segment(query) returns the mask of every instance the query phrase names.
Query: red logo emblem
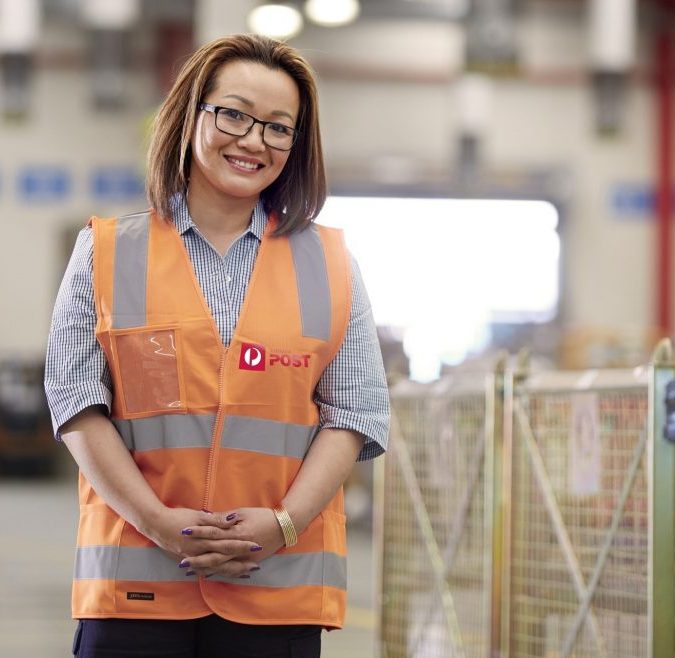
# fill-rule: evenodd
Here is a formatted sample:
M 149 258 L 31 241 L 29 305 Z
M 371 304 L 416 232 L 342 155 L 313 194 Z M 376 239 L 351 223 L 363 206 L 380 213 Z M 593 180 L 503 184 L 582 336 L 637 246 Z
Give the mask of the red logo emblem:
M 243 343 L 241 348 L 239 366 L 240 369 L 254 371 L 265 371 L 265 349 L 263 346 L 247 343 Z

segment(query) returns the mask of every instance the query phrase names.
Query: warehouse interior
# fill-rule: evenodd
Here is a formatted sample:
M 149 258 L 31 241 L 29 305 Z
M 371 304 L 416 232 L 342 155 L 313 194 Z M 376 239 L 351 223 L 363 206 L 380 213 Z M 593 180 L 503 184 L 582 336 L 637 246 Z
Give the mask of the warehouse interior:
M 68 653 L 74 627 L 68 611 L 72 552 L 77 523 L 76 468 L 64 445 L 55 441 L 42 386 L 46 343 L 54 300 L 76 237 L 91 215 L 113 217 L 145 209 L 144 174 L 149 125 L 182 64 L 198 45 L 227 34 L 264 30 L 300 50 L 316 71 L 330 197 L 317 222 L 342 228 L 368 288 L 392 395 L 392 447 L 386 457 L 354 469 L 345 491 L 350 533 L 350 601 L 345 631 L 324 634 L 324 656 L 447 658 L 451 656 L 673 656 L 675 608 L 672 531 L 656 532 L 675 518 L 673 444 L 660 429 L 669 413 L 667 384 L 675 375 L 668 339 L 673 337 L 673 280 L 675 4 L 672 0 L 381 0 L 260 2 L 247 0 L 0 0 L 0 282 L 0 568 L 6 587 L 0 600 L 0 655 L 47 658 Z M 542 602 L 521 592 L 569 575 L 569 590 L 546 595 L 576 602 L 537 617 Z M 556 543 L 558 570 L 540 568 L 532 584 L 524 581 L 525 566 L 541 558 L 546 541 Z M 666 620 L 654 612 L 653 564 L 662 566 Z M 644 580 L 625 585 L 644 597 L 621 595 L 619 581 L 644 570 Z M 605 613 L 611 599 L 622 600 L 616 613 Z M 653 548 L 672 555 L 654 563 Z M 266 27 L 263 9 L 277 10 Z M 514 608 L 502 601 L 523 594 Z

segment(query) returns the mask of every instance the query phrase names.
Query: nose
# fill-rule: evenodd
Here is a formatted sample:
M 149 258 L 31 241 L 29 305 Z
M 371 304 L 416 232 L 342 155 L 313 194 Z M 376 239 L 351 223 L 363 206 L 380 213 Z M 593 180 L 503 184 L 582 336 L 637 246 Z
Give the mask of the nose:
M 254 124 L 246 135 L 238 138 L 239 145 L 252 152 L 265 150 L 265 145 L 263 139 L 263 134 L 264 126 L 260 124 Z

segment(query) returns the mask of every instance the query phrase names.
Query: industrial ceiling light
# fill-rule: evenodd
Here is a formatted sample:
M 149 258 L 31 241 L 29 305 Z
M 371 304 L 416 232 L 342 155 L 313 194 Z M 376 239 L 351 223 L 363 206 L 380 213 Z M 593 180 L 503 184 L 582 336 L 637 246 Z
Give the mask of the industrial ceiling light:
M 129 41 L 131 32 L 141 15 L 141 0 L 117 0 L 113 2 L 106 0 L 79 0 L 81 18 L 87 29 L 87 35 L 89 52 L 87 60 L 90 69 L 93 100 L 97 108 L 114 110 L 124 105 L 127 99 L 126 86 L 129 63 Z
M 40 36 L 41 12 L 41 0 L 31 0 L 20 2 L 9 0 L 0 0 L 0 110 L 5 117 L 19 118 L 27 115 L 30 99 L 30 90 L 34 67 L 34 52 Z
M 80 9 L 83 20 L 86 25 L 95 29 L 104 29 L 121 30 L 129 28 L 137 22 L 140 16 L 140 4 L 138 0 L 116 0 L 113 3 L 108 0 L 81 0 L 80 5 Z
M 596 101 L 596 130 L 602 135 L 614 135 L 618 133 L 622 125 L 630 73 L 635 64 L 637 31 L 637 0 L 590 0 L 589 12 L 590 55 Z
M 41 3 L 37 0 L 31 0 L 17 3 L 10 0 L 0 0 L 0 52 L 27 53 L 34 50 L 38 42 L 40 34 L 41 10 Z
M 307 0 L 304 7 L 306 14 L 313 22 L 323 26 L 334 27 L 346 25 L 356 20 L 360 12 L 360 4 L 358 0 Z
M 288 39 L 298 34 L 301 30 L 303 26 L 303 19 L 301 14 L 296 7 L 286 4 L 264 4 L 251 11 L 248 18 L 248 27 L 255 33 L 278 39 Z

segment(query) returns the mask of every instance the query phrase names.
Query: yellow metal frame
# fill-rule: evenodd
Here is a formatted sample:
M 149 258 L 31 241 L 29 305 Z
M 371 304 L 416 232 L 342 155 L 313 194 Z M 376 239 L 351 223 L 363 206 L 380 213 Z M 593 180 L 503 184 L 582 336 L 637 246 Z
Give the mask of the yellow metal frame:
M 665 338 L 657 347 L 654 353 L 650 370 L 649 404 L 651 408 L 648 447 L 648 461 L 651 478 L 648 495 L 649 525 L 649 585 L 648 608 L 649 636 L 649 658 L 673 658 L 675 654 L 675 444 L 664 438 L 664 427 L 666 422 L 665 401 L 666 385 L 675 378 L 675 363 L 672 344 Z
M 486 445 L 484 486 L 485 506 L 484 522 L 485 526 L 486 549 L 490 552 L 491 560 L 485 560 L 490 572 L 486 575 L 487 591 L 486 608 L 489 612 L 488 627 L 490 635 L 488 645 L 489 655 L 495 658 L 501 655 L 502 638 L 501 629 L 503 614 L 503 598 L 504 548 L 502 542 L 506 513 L 507 499 L 504 495 L 504 462 L 505 458 L 504 439 L 504 392 L 507 357 L 505 354 L 497 363 L 494 373 L 486 379 Z
M 383 612 L 385 601 L 382 559 L 384 552 L 384 517 L 385 491 L 384 487 L 385 477 L 384 458 L 375 460 L 373 471 L 373 537 L 372 548 L 373 564 L 375 568 L 374 582 L 375 586 L 375 600 L 376 604 L 375 617 L 375 658 L 386 658 L 385 651 L 385 645 L 383 641 Z

